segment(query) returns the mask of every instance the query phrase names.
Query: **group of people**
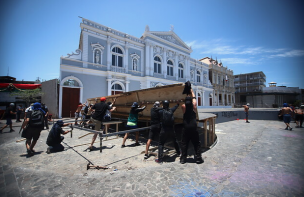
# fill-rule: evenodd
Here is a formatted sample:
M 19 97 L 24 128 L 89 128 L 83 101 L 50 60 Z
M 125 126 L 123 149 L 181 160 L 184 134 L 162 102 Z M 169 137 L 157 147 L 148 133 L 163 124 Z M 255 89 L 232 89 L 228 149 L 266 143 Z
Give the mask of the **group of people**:
M 302 103 L 300 107 L 295 107 L 294 109 L 291 107 L 285 102 L 284 101 L 283 108 L 281 109 L 281 113 L 278 115 L 283 117 L 283 120 L 286 126 L 285 130 L 288 130 L 289 128 L 290 132 L 293 128 L 289 125 L 293 117 L 295 121 L 297 126 L 295 127 L 298 128 L 304 128 L 302 127 L 304 116 L 304 104 Z

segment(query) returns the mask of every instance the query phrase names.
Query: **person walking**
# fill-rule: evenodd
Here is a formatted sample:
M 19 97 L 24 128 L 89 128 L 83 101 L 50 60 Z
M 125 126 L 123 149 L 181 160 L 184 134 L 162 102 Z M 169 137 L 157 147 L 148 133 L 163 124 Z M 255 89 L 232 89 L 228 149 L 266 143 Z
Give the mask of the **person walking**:
M 198 131 L 197 128 L 196 115 L 197 107 L 197 103 L 196 98 L 192 89 L 191 88 L 192 97 L 188 95 L 185 99 L 185 103 L 180 107 L 182 107 L 183 115 L 183 127 L 181 145 L 181 152 L 180 163 L 182 164 L 186 163 L 188 146 L 190 141 L 192 142 L 195 151 L 196 159 L 196 163 L 199 164 L 204 162 L 201 155 L 201 144 Z
M 6 123 L 0 130 L 0 134 L 2 134 L 4 128 L 5 129 L 8 125 L 10 128 L 10 132 L 14 132 L 16 130 L 13 130 L 12 125 L 12 119 L 15 118 L 16 112 L 14 112 L 14 105 L 15 107 L 14 103 L 10 103 L 10 105 L 6 110 L 4 115 L 6 118 Z
M 283 120 L 286 126 L 285 130 L 288 130 L 288 128 L 291 132 L 292 128 L 290 125 L 291 117 L 292 109 L 287 105 L 289 104 L 285 103 L 283 104 L 283 108 L 282 108 L 280 116 L 283 116 Z
M 25 121 L 23 125 L 22 126 L 23 132 L 25 132 L 26 133 L 21 136 L 26 138 L 26 142 L 25 142 L 28 155 L 29 156 L 33 156 L 35 152 L 35 150 L 33 149 L 37 142 L 40 136 L 40 134 L 44 127 L 44 118 L 45 112 L 42 110 L 41 105 L 39 102 L 37 102 L 33 104 L 33 107 L 31 111 L 27 112 L 27 116 Z
M 74 124 L 72 123 L 65 123 L 61 120 L 58 120 L 53 126 L 48 135 L 46 143 L 48 146 L 47 150 L 47 154 L 53 153 L 55 152 L 59 152 L 64 150 L 64 146 L 60 143 L 64 140 L 64 137 L 60 134 L 64 135 L 72 131 L 72 129 L 64 131 L 62 128 L 62 127 Z
M 159 111 L 163 108 L 160 108 L 160 102 L 158 101 L 156 101 L 151 109 L 150 113 L 151 119 L 151 125 L 149 133 L 148 140 L 146 145 L 146 149 L 144 157 L 144 159 L 148 159 L 149 157 L 148 151 L 151 143 L 153 139 L 154 139 L 156 135 L 160 133 L 161 128 L 160 123 L 160 116 Z
M 88 148 L 91 152 L 93 149 L 93 145 L 95 141 L 97 136 L 100 131 L 104 118 L 106 111 L 107 110 L 111 110 L 111 107 L 106 103 L 106 99 L 105 97 L 101 97 L 99 103 L 95 103 L 89 110 L 90 111 L 94 110 L 95 111 L 92 115 L 91 120 L 95 125 L 95 129 L 97 132 L 93 135 L 91 143 L 89 147 Z
M 48 111 L 48 107 L 44 104 L 46 103 L 42 103 L 41 105 L 43 110 L 45 111 L 44 122 L 44 127 L 45 125 L 46 129 L 49 129 L 48 120 L 48 116 L 49 112 Z
M 251 123 L 248 121 L 249 109 L 250 104 L 248 102 L 247 104 L 242 106 L 243 107 L 244 107 L 245 114 L 246 118 L 246 123 Z
M 303 119 L 304 109 L 304 104 L 303 106 L 302 104 L 300 108 L 296 107 L 294 111 L 295 114 L 296 126 L 297 124 L 296 128 L 302 128 Z
M 23 110 L 22 105 L 18 105 L 17 108 L 16 118 L 16 122 L 21 122 L 20 117 L 21 114 Z
M 174 127 L 174 117 L 173 115 L 179 105 L 179 103 L 173 107 L 171 108 L 169 108 L 169 102 L 170 101 L 166 100 L 164 101 L 163 102 L 163 108 L 160 112 L 161 118 L 161 130 L 159 138 L 158 155 L 158 159 L 155 160 L 155 162 L 160 164 L 163 163 L 163 151 L 165 143 L 168 139 L 172 138 L 176 152 L 177 155 L 180 155 L 180 149 L 177 141 L 175 132 Z
M 142 111 L 147 107 L 145 106 L 144 105 L 141 109 L 137 102 L 133 102 L 129 115 L 127 123 L 127 128 L 129 129 L 133 129 L 137 128 L 138 118 L 138 113 Z M 126 147 L 125 144 L 126 140 L 129 135 L 129 133 L 126 133 L 123 139 L 123 141 L 121 147 L 122 148 Z M 135 138 L 136 140 L 135 146 L 139 146 L 140 145 L 138 141 L 139 137 L 139 131 L 137 131 L 136 134 Z

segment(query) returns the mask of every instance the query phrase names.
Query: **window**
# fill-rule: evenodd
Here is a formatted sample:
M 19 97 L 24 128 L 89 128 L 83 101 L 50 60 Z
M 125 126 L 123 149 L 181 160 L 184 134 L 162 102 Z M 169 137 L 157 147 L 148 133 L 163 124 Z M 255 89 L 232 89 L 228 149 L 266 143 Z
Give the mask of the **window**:
M 154 72 L 157 73 L 161 73 L 161 60 L 157 55 L 154 59 Z
M 183 71 L 184 73 L 183 69 L 183 65 L 181 64 L 179 64 L 178 77 L 180 78 L 184 78 L 183 75 Z
M 197 82 L 200 83 L 201 81 L 201 75 L 199 71 L 197 71 Z
M 114 84 L 113 86 L 112 84 L 111 93 L 113 95 L 114 95 L 118 94 L 123 93 L 123 89 L 120 84 Z
M 124 67 L 123 66 L 123 54 L 122 50 L 118 47 L 114 47 L 112 50 L 112 66 Z
M 69 79 L 67 80 L 62 84 L 65 86 L 80 87 L 79 83 L 75 80 L 73 79 Z
M 221 84 L 220 77 L 219 75 L 218 78 L 218 83 L 216 83 L 220 85 Z
M 167 63 L 167 75 L 172 76 L 173 76 L 173 62 L 170 60 L 168 60 Z

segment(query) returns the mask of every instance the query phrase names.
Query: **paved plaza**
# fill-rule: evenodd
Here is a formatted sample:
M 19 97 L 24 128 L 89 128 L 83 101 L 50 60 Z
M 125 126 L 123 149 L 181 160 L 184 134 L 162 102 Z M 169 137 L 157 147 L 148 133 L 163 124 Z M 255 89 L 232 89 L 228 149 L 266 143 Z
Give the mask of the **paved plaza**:
M 19 127 L 14 127 L 16 132 L 9 133 L 7 128 L 0 136 L 0 196 L 86 196 L 199 196 L 304 196 L 304 128 L 295 128 L 295 123 L 291 123 L 293 131 L 285 130 L 284 122 L 272 120 L 250 120 L 249 124 L 242 120 L 235 120 L 216 124 L 217 142 L 213 147 L 203 153 L 204 163 L 199 165 L 194 162 L 193 155 L 189 155 L 187 163 L 183 165 L 179 163 L 179 158 L 170 150 L 165 158 L 166 162 L 160 165 L 154 162 L 155 157 L 151 156 L 148 160 L 143 160 L 146 140 L 141 136 L 141 146 L 133 146 L 134 140 L 128 139 L 126 143 L 127 147 L 121 149 L 122 137 L 111 137 L 103 143 L 103 153 L 99 152 L 99 138 L 95 144 L 96 149 L 91 152 L 84 151 L 87 147 L 93 135 L 90 135 L 77 139 L 88 132 L 74 128 L 72 139 L 68 133 L 63 141 L 97 165 L 110 167 L 105 170 L 90 169 L 86 168 L 88 162 L 74 151 L 68 148 L 63 152 L 50 154 L 46 153 L 47 146 L 45 142 L 49 130 L 43 130 L 35 148 L 37 154 L 28 158 L 26 154 L 25 141 L 15 142 L 21 138 L 18 133 Z M 150 148 L 154 150 L 157 146 L 153 144 Z M 2 120 L 1 127 L 6 121 Z M 13 122 L 17 125 L 21 124 Z

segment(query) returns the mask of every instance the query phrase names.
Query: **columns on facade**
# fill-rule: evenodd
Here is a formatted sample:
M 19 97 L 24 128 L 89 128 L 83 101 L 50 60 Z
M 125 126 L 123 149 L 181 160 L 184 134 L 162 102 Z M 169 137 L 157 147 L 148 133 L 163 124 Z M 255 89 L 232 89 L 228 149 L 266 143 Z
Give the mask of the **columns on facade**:
M 126 82 L 126 92 L 129 92 L 129 87 L 130 81 L 128 80 L 126 80 L 125 84 Z
M 178 59 L 178 54 L 176 51 L 175 56 L 175 66 L 173 67 L 174 69 L 174 75 L 176 78 L 177 81 L 178 79 L 178 68 L 179 64 Z
M 202 102 L 202 106 L 205 106 L 205 91 L 201 91 L 203 92 L 202 95 L 202 99 L 203 97 Z
M 150 58 L 149 71 L 149 75 L 152 76 L 153 76 L 154 68 L 154 53 L 153 55 L 154 51 L 153 53 L 153 47 L 154 47 L 152 43 L 150 45 L 150 55 L 149 53 Z
M 111 68 L 111 60 L 112 62 L 111 53 L 111 42 L 112 44 L 111 38 L 112 37 L 108 36 L 107 43 L 107 61 L 106 59 L 107 67 L 108 72 Z
M 129 69 L 128 65 L 129 59 L 128 61 L 129 57 L 128 49 L 129 49 L 128 43 L 126 43 L 125 50 L 124 64 L 125 66 L 124 65 L 125 69 L 125 73 L 128 73 L 128 67 Z
M 108 87 L 108 96 L 111 95 L 111 88 L 112 78 L 107 78 L 107 81 L 108 85 L 107 83 Z
M 82 60 L 84 61 L 83 66 L 85 68 L 89 67 L 88 66 L 87 61 L 88 63 L 88 53 L 89 55 L 88 51 L 89 49 L 88 44 L 89 46 L 88 41 L 88 33 L 83 31 L 83 49 L 82 56 L 83 54 Z
M 150 56 L 149 57 L 150 52 L 149 54 L 150 50 L 150 44 L 147 40 L 146 42 L 145 49 L 145 54 L 146 52 L 145 56 L 146 60 L 145 58 L 145 75 L 148 76 L 149 76 L 150 66 L 149 64 L 150 60 L 149 62 Z
M 162 67 L 162 73 L 164 74 L 164 78 L 166 78 L 167 72 L 167 56 L 166 52 L 167 54 L 167 49 L 164 48 L 163 56 Z
M 144 67 L 144 52 L 145 51 L 141 50 L 141 56 L 140 60 L 141 62 L 140 66 L 141 76 L 144 76 L 145 75 L 144 70 L 145 70 Z

